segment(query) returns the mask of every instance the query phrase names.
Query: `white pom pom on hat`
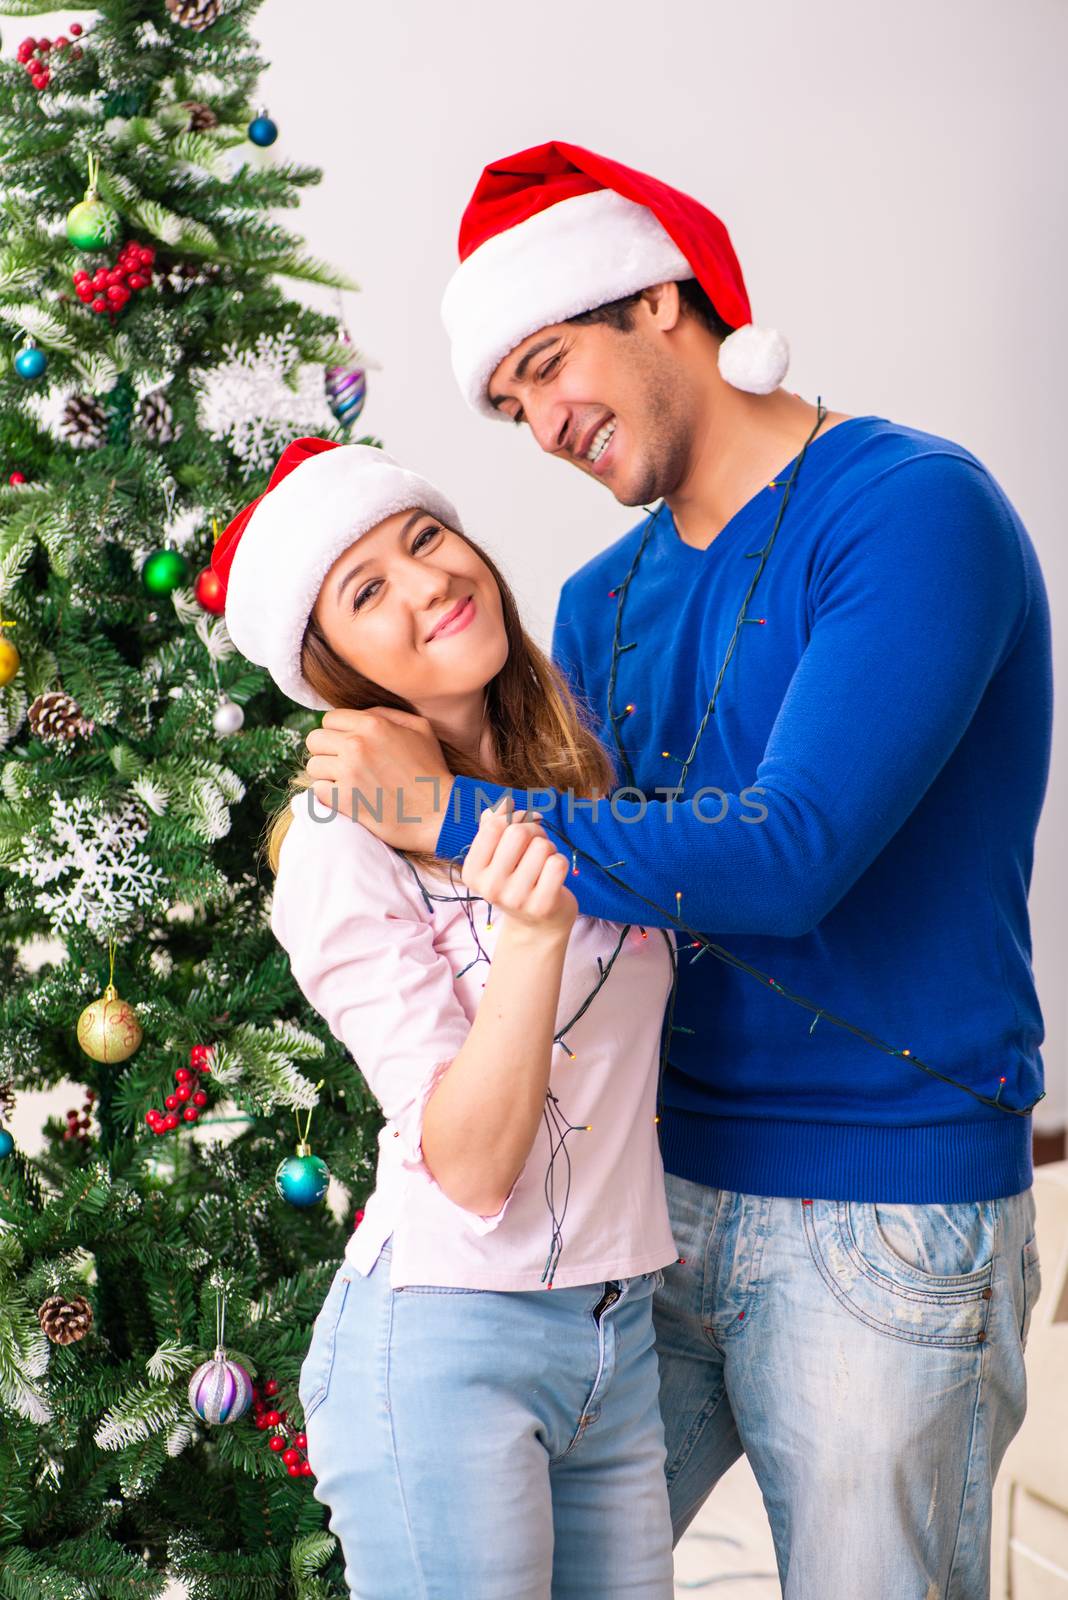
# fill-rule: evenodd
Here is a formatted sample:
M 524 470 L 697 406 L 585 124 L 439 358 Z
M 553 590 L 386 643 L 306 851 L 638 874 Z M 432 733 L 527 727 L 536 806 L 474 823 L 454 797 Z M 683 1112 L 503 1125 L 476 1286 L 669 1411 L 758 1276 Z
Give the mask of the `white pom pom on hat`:
M 487 165 L 464 212 L 459 235 L 460 263 L 445 289 L 440 312 L 451 343 L 454 376 L 470 406 L 486 416 L 509 420 L 488 401 L 489 377 L 504 358 L 533 332 L 661 282 L 696 278 L 719 315 L 734 331 L 720 345 L 718 368 L 726 383 L 751 393 L 768 394 L 780 385 L 789 367 L 789 347 L 780 331 L 754 326 L 742 273 L 724 224 L 697 200 L 649 176 L 573 144 L 553 141 Z
M 247 659 L 267 669 L 282 692 L 300 704 L 317 711 L 331 707 L 308 683 L 301 672 L 301 645 L 326 573 L 345 550 L 384 519 L 405 509 L 424 509 L 457 531 L 463 531 L 456 509 L 440 490 L 377 447 L 306 437 L 287 445 L 272 473 L 266 490 L 238 513 L 215 542 L 210 566 L 225 588 L 225 622 L 235 646 Z

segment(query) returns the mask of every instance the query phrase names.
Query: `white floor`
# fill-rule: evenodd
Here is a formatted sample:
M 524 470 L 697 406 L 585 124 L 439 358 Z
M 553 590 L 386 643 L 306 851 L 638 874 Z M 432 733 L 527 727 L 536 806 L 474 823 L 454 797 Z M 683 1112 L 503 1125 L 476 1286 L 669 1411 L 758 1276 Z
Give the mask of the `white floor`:
M 770 1531 L 760 1493 L 747 1461 L 743 1458 L 719 1482 L 675 1550 L 675 1592 L 677 1598 L 706 1594 L 718 1600 L 778 1600 L 781 1595 Z

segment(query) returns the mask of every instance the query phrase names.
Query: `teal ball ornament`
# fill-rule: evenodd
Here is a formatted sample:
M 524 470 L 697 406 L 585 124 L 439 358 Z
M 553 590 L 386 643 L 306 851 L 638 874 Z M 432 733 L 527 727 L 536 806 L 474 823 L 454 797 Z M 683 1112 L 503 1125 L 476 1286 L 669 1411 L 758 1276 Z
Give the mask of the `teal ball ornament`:
M 180 551 L 168 547 L 152 553 L 146 560 L 142 569 L 142 577 L 145 588 L 151 595 L 162 596 L 168 594 L 188 581 L 189 566 L 185 557 Z
M 201 1420 L 213 1424 L 227 1424 L 237 1421 L 249 1409 L 253 1396 L 252 1378 L 242 1365 L 228 1357 L 221 1346 L 215 1350 L 213 1358 L 197 1367 L 189 1382 L 188 1396 L 191 1409 Z
M 330 1175 L 327 1165 L 321 1158 L 312 1154 L 308 1145 L 302 1142 L 297 1148 L 296 1154 L 283 1159 L 276 1170 L 275 1183 L 277 1192 L 287 1203 L 300 1208 L 308 1208 L 320 1202 L 327 1191 Z
M 11 1154 L 14 1149 L 14 1140 L 10 1132 L 6 1129 L 0 1129 L 0 1159 L 5 1159 Z
M 86 190 L 85 198 L 69 210 L 66 221 L 67 238 L 79 249 L 85 251 L 99 250 L 113 243 L 120 232 L 120 217 L 112 206 L 100 199 L 94 189 Z
M 40 377 L 45 372 L 48 362 L 45 352 L 34 346 L 29 346 L 19 351 L 15 358 L 15 369 L 19 377 L 28 383 Z
M 262 112 L 248 125 L 247 133 L 250 140 L 259 147 L 267 147 L 273 144 L 278 136 L 278 129 L 276 123 Z

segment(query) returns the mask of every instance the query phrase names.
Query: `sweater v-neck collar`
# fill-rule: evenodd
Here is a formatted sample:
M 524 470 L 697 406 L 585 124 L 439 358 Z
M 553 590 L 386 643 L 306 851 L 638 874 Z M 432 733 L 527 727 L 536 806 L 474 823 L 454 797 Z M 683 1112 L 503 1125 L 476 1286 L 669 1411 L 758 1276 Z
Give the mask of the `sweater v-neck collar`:
M 680 561 L 699 561 L 724 548 L 738 532 L 748 526 L 756 514 L 765 507 L 767 499 L 776 492 L 766 483 L 736 511 L 706 547 L 690 545 L 679 536 L 673 515 L 665 499 L 655 513 L 655 534 L 662 555 Z M 856 424 L 884 420 L 875 415 L 851 416 L 825 433 L 817 434 L 808 447 L 807 460 L 811 460 L 817 452 L 821 460 L 828 455 L 827 443 Z M 801 453 L 799 450 L 784 466 L 773 474 L 773 481 L 779 485 L 790 475 Z

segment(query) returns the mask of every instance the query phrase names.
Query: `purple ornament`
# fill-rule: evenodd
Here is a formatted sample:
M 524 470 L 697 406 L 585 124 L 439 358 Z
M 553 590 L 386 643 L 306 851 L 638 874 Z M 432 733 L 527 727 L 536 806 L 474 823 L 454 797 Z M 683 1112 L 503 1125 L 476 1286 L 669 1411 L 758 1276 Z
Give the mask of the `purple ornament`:
M 252 1379 L 241 1364 L 227 1357 L 225 1350 L 219 1345 L 212 1359 L 203 1363 L 196 1369 L 189 1382 L 188 1395 L 191 1408 L 201 1420 L 214 1424 L 224 1424 L 236 1421 L 248 1410 L 252 1399 Z
M 366 375 L 363 369 L 334 366 L 326 369 L 325 378 L 325 387 L 328 403 L 333 414 L 342 427 L 348 429 L 362 412 L 366 396 Z

